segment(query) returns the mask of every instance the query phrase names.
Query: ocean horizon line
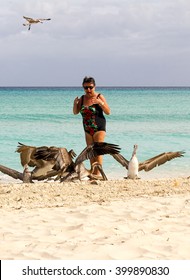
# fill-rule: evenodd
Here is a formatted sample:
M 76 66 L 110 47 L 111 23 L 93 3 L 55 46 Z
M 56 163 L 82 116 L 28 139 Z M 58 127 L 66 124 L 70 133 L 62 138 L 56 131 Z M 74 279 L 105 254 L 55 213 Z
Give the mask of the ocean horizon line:
M 180 89 L 180 88 L 184 89 L 188 89 L 190 88 L 190 84 L 189 86 L 123 86 L 115 85 L 111 86 L 103 85 L 99 85 L 95 87 L 98 88 L 104 88 L 111 89 L 115 88 L 117 89 L 121 88 L 126 89 L 124 88 L 131 89 L 165 89 L 163 88 L 170 89 Z M 72 89 L 74 88 L 78 89 L 82 88 L 82 85 L 76 86 L 69 85 L 67 86 L 0 86 L 0 89 L 27 89 L 27 88 L 31 89 L 42 88 L 42 89 L 55 88 L 61 89 L 62 88 L 69 89 L 67 88 Z

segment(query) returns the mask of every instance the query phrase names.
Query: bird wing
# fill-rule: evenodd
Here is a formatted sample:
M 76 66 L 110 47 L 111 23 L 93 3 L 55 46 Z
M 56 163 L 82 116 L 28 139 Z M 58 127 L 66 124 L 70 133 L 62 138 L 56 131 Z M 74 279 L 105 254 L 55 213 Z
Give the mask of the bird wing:
M 2 165 L 0 165 L 0 171 L 5 174 L 10 176 L 15 179 L 18 179 L 23 180 L 23 175 L 22 173 L 15 170 Z
M 54 160 L 57 155 L 59 151 L 59 148 L 54 146 L 49 147 L 45 146 L 41 146 L 43 147 L 38 147 L 35 152 L 34 154 L 34 158 L 37 160 L 40 159 L 48 161 Z
M 19 142 L 18 143 L 18 144 L 16 152 L 20 153 L 21 162 L 22 166 L 26 165 L 26 164 L 31 167 L 38 167 L 40 168 L 44 166 L 46 160 L 52 160 L 50 157 L 50 159 L 46 159 L 44 155 L 44 159 L 41 155 L 41 157 L 39 156 L 47 151 L 48 154 L 48 151 L 54 148 L 55 148 L 55 150 L 59 149 L 55 147 L 39 146 L 41 147 L 29 146 L 25 145 Z M 48 158 L 48 156 L 46 157 Z
M 72 150 L 74 149 L 72 149 L 68 152 L 71 158 L 74 159 L 75 156 L 76 158 L 76 153 Z
M 87 146 L 79 155 L 76 159 L 75 161 L 75 165 L 77 165 L 84 161 L 84 160 L 91 159 L 99 155 L 110 154 L 112 155 L 115 154 L 119 153 L 120 149 L 118 145 L 114 144 L 112 144 L 104 142 L 95 142 L 92 144 Z
M 22 17 L 27 20 L 30 24 L 35 23 L 41 22 L 44 21 L 48 21 L 52 19 L 50 18 L 48 18 L 36 19 L 24 16 Z
M 72 166 L 70 165 L 74 165 L 71 155 L 67 150 L 66 148 L 59 148 L 59 151 L 55 158 L 55 164 L 53 168 L 53 169 L 58 170 L 62 170 L 62 172 L 66 171 L 67 167 Z
M 166 162 L 178 157 L 183 157 L 184 151 L 179 151 L 175 152 L 168 152 L 162 153 L 154 157 L 139 163 L 139 171 L 143 170 L 148 171 L 152 170 L 152 169 L 165 163 L 167 163 Z
M 57 171 L 52 169 L 47 172 L 41 172 L 43 170 L 39 170 L 37 171 L 41 171 L 34 174 L 33 172 L 32 174 L 32 178 L 33 180 L 37 180 L 39 181 L 47 179 L 55 176 L 59 174 L 59 171 Z
M 53 165 L 52 169 L 59 171 L 57 170 L 62 170 L 62 171 L 67 168 L 67 167 L 73 163 L 72 159 L 75 154 L 73 150 L 72 150 L 68 152 L 66 148 L 60 148 L 52 146 L 53 147 L 42 147 L 42 148 L 37 150 L 34 155 L 35 159 L 39 159 L 47 161 L 54 161 L 54 167 Z
M 51 20 L 51 18 L 47 18 L 45 19 L 39 19 L 40 21 Z
M 23 18 L 27 20 L 30 25 L 34 23 L 38 23 L 40 21 L 38 19 L 34 19 L 29 17 L 23 16 Z M 30 26 L 29 27 L 30 29 Z
M 34 19 L 29 17 L 23 16 L 24 19 L 29 20 L 34 20 Z
M 36 147 L 32 146 L 28 146 L 23 144 L 19 142 L 18 143 L 19 145 L 17 147 L 16 152 L 20 153 L 20 157 L 22 166 L 26 165 L 26 164 L 32 167 L 35 166 L 36 166 L 36 163 L 34 159 L 33 161 L 33 156 L 32 156 L 35 151 L 36 151 Z
M 127 168 L 125 169 L 128 169 L 129 161 L 123 157 L 119 152 L 118 154 L 114 154 L 112 155 L 116 161 L 117 161 L 123 166 Z

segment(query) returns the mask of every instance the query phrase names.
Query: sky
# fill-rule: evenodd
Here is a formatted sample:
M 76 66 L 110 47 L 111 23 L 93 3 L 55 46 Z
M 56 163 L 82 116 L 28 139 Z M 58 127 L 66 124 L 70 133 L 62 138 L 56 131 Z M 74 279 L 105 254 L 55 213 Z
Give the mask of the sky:
M 190 0 L 184 0 L 26 0 L 0 0 L 0 86 L 80 86 L 84 76 L 94 76 L 97 86 L 190 86 Z M 38 18 L 51 18 L 51 21 L 47 21 L 41 24 L 32 25 L 30 32 L 23 24 L 25 21 L 23 16 Z

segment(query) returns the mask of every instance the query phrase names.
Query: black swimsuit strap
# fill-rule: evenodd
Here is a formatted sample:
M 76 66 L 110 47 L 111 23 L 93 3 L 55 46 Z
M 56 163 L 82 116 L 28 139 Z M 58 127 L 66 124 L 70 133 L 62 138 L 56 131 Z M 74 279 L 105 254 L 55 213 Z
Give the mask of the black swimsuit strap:
M 84 95 L 82 95 L 81 98 L 81 107 L 82 107 L 84 100 Z M 97 96 L 98 99 L 101 94 L 100 92 Z
M 81 100 L 81 107 L 82 107 L 84 100 L 84 95 L 82 95 Z

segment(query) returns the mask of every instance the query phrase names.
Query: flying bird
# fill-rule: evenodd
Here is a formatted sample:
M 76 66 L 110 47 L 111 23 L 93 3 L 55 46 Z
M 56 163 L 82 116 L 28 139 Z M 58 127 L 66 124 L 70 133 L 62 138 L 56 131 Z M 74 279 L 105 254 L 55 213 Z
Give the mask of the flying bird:
M 113 155 L 114 158 L 123 166 L 128 170 L 127 175 L 128 176 L 124 178 L 131 179 L 139 179 L 138 174 L 139 171 L 143 170 L 147 172 L 158 166 L 159 166 L 175 158 L 179 157 L 183 157 L 184 151 L 170 152 L 165 152 L 160 154 L 156 156 L 146 160 L 142 162 L 139 162 L 136 154 L 137 152 L 138 145 L 136 143 L 134 146 L 134 149 L 130 160 L 125 159 L 120 153 L 116 154 Z
M 22 24 L 25 26 L 28 26 L 28 30 L 32 29 L 31 28 L 31 26 L 32 24 L 43 23 L 43 21 L 47 21 L 51 20 L 51 18 L 41 19 L 34 19 L 29 17 L 23 16 L 24 19 L 26 19 L 26 23 Z

